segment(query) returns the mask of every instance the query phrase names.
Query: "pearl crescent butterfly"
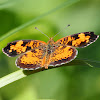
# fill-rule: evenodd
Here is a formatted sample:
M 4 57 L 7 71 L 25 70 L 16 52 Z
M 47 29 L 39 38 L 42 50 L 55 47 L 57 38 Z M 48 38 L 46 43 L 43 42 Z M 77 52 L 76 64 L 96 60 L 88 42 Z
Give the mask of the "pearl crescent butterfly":
M 36 70 L 36 69 L 44 67 L 46 69 L 48 69 L 49 66 L 58 66 L 63 64 L 68 63 L 76 58 L 78 52 L 76 48 L 82 48 L 87 46 L 92 43 L 96 41 L 99 36 L 100 35 L 95 35 L 94 32 L 81 32 L 83 33 L 79 33 L 64 37 L 60 39 L 55 42 L 53 39 L 54 38 L 50 38 L 48 42 L 46 43 L 42 41 L 38 40 L 21 40 L 15 41 L 8 43 L 6 47 L 4 48 L 3 49 L 3 53 L 10 57 L 14 57 L 20 54 L 20 55 L 17 59 L 15 63 L 16 63 L 16 66 L 25 70 Z

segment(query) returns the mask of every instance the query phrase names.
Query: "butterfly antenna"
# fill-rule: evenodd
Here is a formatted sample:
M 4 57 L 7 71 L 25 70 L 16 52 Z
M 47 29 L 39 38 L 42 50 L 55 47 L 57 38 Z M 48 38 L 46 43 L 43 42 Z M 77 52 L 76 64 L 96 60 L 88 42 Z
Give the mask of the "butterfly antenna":
M 41 31 L 36 27 L 34 28 L 36 29 L 42 33 L 43 34 L 50 39 L 46 34 Z
M 53 38 L 57 35 L 62 31 L 71 25 L 69 23 L 65 28 L 56 34 Z

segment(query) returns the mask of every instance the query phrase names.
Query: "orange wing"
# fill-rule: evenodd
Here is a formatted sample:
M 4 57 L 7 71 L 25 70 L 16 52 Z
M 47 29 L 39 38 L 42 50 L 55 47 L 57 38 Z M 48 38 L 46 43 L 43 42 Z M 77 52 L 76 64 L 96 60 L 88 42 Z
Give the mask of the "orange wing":
M 58 46 L 55 50 L 51 55 L 50 62 L 49 66 L 56 66 L 67 63 L 71 61 L 76 58 L 76 57 L 78 53 L 76 49 L 69 46 Z
M 44 49 L 34 49 L 36 50 L 32 50 L 27 52 L 19 57 L 16 61 L 16 66 L 25 70 L 32 70 L 40 68 L 44 66 L 45 60 L 45 54 L 46 50 Z
M 59 39 L 56 43 L 64 45 L 67 45 L 75 47 L 85 47 L 92 43 L 96 41 L 99 36 L 100 35 L 95 35 L 94 32 L 81 32 L 83 33 L 79 33 L 72 35 Z
M 42 46 L 43 47 L 47 46 L 46 45 L 46 43 L 42 41 L 36 40 L 17 40 L 19 41 L 14 41 L 10 43 L 9 42 L 5 48 L 3 48 L 3 51 L 7 56 L 12 57 L 16 56 L 20 54 L 28 51 L 29 50 L 37 48 Z

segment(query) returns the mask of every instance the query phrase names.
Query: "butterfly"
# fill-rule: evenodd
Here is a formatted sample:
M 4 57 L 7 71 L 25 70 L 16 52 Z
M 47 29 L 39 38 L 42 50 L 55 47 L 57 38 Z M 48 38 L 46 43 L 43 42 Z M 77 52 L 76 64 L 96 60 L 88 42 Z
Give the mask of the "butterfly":
M 16 66 L 22 69 L 27 70 L 36 70 L 36 69 L 44 67 L 46 69 L 48 69 L 49 66 L 58 66 L 63 64 L 68 63 L 75 59 L 78 53 L 77 49 L 75 48 L 82 48 L 87 46 L 96 41 L 99 36 L 100 35 L 95 35 L 94 32 L 82 32 L 80 33 L 79 33 L 67 36 L 60 39 L 55 42 L 53 39 L 54 38 L 50 38 L 48 42 L 46 43 L 42 41 L 38 40 L 19 40 L 8 43 L 6 47 L 3 48 L 3 53 L 10 57 L 14 57 L 18 55 L 20 55 L 16 60 Z

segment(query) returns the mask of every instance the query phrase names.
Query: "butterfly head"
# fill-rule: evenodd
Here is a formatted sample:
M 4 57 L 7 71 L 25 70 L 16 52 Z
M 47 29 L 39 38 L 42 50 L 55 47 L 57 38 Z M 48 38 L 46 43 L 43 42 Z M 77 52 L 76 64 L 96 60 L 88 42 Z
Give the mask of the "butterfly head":
M 51 37 L 47 43 L 48 44 L 52 45 L 56 42 L 53 40 L 53 37 Z

